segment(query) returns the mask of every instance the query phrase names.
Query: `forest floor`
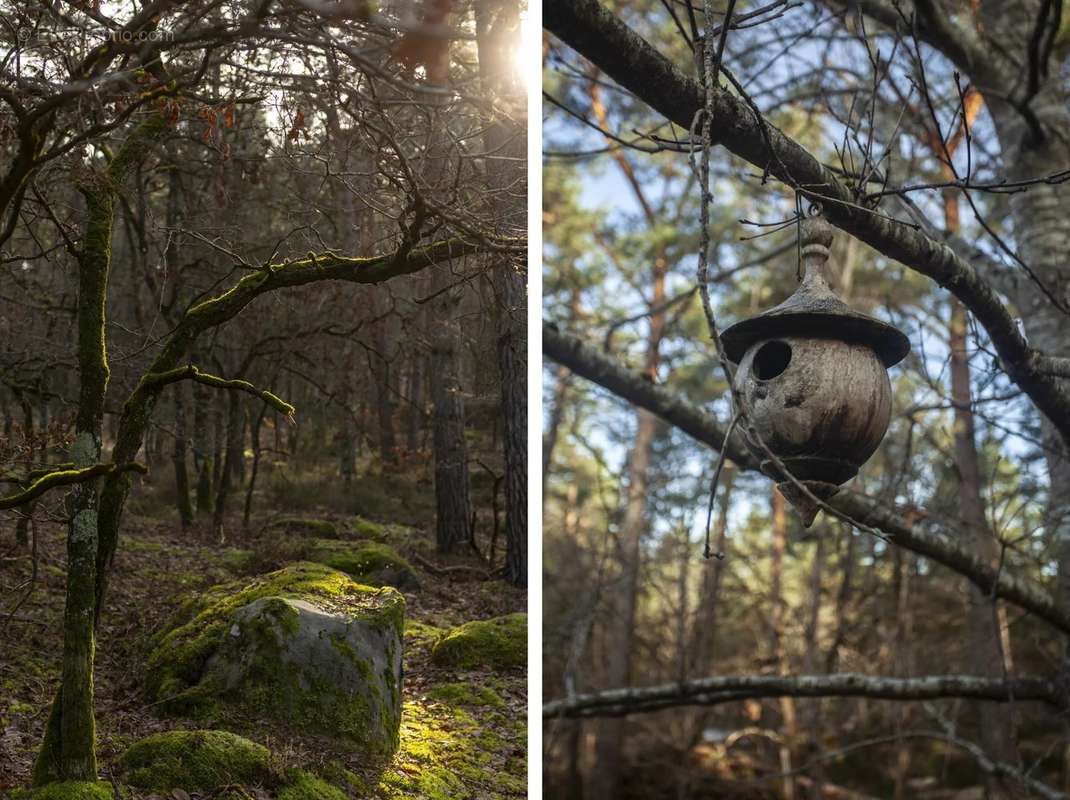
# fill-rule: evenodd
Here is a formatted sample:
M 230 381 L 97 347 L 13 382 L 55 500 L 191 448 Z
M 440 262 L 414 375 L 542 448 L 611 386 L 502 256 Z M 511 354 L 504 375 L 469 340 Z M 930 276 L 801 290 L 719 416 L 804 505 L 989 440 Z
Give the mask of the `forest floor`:
M 282 768 L 296 767 L 325 775 L 341 766 L 363 776 L 376 789 L 350 795 L 374 798 L 400 798 L 505 800 L 526 796 L 526 671 L 448 670 L 430 664 L 430 648 L 442 631 L 465 622 L 525 610 L 525 593 L 496 580 L 479 580 L 479 560 L 472 554 L 443 559 L 434 553 L 433 532 L 413 531 L 402 553 L 414 559 L 422 588 L 407 595 L 401 747 L 385 771 L 370 775 L 341 752 L 325 752 L 322 745 L 287 731 L 265 727 L 252 736 L 272 752 Z M 153 732 L 196 725 L 156 715 L 144 696 L 144 667 L 153 634 L 167 623 L 184 598 L 207 587 L 242 576 L 249 548 L 257 546 L 254 537 L 240 537 L 224 546 L 209 544 L 207 532 L 196 528 L 183 532 L 177 525 L 127 513 L 97 643 L 96 705 L 101 774 L 118 776 L 117 758 L 131 743 Z M 33 576 L 29 554 L 0 559 L 0 583 L 4 600 L 0 624 L 0 798 L 16 787 L 26 786 L 58 677 L 65 575 L 65 548 L 62 525 L 42 524 L 37 535 L 37 575 Z M 434 574 L 420 564 L 460 568 Z M 25 595 L 13 616 L 9 611 Z M 130 791 L 126 797 L 150 796 Z

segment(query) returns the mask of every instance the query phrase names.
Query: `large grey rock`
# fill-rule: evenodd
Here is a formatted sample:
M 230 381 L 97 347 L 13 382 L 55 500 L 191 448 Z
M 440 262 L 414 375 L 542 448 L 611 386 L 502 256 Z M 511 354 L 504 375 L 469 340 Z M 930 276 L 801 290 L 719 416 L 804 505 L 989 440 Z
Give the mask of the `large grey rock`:
M 356 583 L 340 572 L 317 564 L 300 563 L 261 577 L 249 585 L 233 584 L 212 589 L 181 615 L 190 619 L 165 635 L 150 658 L 148 685 L 164 709 L 203 719 L 238 713 L 253 718 L 272 717 L 294 728 L 342 739 L 369 757 L 390 756 L 398 746 L 401 705 L 400 691 L 404 597 L 392 588 L 373 589 Z

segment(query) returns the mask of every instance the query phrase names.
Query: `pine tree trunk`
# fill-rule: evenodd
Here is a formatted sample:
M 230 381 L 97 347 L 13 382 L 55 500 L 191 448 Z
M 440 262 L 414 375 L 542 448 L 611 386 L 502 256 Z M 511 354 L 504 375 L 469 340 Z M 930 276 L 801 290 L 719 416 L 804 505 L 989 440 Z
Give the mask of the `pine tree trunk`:
M 621 579 L 612 591 L 614 613 L 609 626 L 610 649 L 607 671 L 608 685 L 613 689 L 628 685 L 634 631 L 635 605 L 638 586 L 640 542 L 647 525 L 646 517 L 649 467 L 658 421 L 649 411 L 639 410 L 635 443 L 629 457 L 625 510 L 620 535 Z M 591 797 L 612 797 L 618 792 L 624 729 L 622 719 L 607 719 L 600 722 L 596 751 L 596 761 L 591 777 Z M 644 372 L 651 382 L 656 382 L 665 323 L 665 278 L 668 266 L 664 245 L 655 246 L 649 278 L 651 287 L 649 324 L 647 333 Z M 642 209 L 649 229 L 653 231 L 660 222 L 647 199 L 626 155 L 620 150 L 612 149 L 612 155 Z M 590 96 L 595 115 L 604 129 L 608 129 L 598 81 L 591 81 Z
M 459 378 L 459 351 L 460 330 L 455 318 L 459 301 L 458 290 L 446 288 L 453 278 L 447 265 L 435 268 L 431 291 L 439 293 L 434 303 L 435 318 L 432 323 L 431 391 L 434 405 L 433 438 L 435 471 L 436 519 L 436 541 L 438 552 L 449 553 L 471 540 L 472 519 L 465 433 L 465 404 Z
M 966 310 L 956 298 L 950 297 L 949 341 L 952 402 L 954 406 L 954 439 L 955 465 L 958 478 L 958 511 L 964 526 L 970 533 L 975 551 L 987 562 L 997 566 L 999 559 L 998 545 L 987 522 L 982 495 L 982 479 L 976 442 L 967 336 Z M 1001 640 L 997 602 L 973 583 L 968 584 L 970 649 L 972 661 L 978 674 L 988 677 L 1003 677 L 1005 669 L 1005 655 Z M 996 761 L 1016 765 L 1019 761 L 1015 739 L 1015 723 L 1012 705 L 979 702 L 981 743 L 988 755 Z M 955 193 L 944 192 L 945 223 L 950 232 L 959 230 L 959 211 Z M 991 792 L 998 790 L 1001 782 L 992 778 L 987 782 Z
M 527 556 L 527 418 L 526 296 L 524 278 L 509 264 L 504 264 L 495 269 L 494 280 L 499 299 L 498 352 L 504 425 L 506 538 L 506 580 L 514 586 L 525 587 L 528 579 Z

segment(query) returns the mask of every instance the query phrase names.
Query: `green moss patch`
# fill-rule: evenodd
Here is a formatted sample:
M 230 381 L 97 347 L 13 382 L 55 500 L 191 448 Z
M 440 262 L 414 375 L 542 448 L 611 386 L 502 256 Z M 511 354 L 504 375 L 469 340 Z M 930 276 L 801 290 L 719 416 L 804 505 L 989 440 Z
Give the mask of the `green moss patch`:
M 522 612 L 486 620 L 473 621 L 452 629 L 436 643 L 432 651 L 432 660 L 436 665 L 468 669 L 480 667 L 495 669 L 509 669 L 525 667 L 527 658 L 527 615 Z
M 13 800 L 115 800 L 116 796 L 112 784 L 107 781 L 66 781 L 58 783 L 54 783 L 36 789 L 19 791 L 12 795 Z
M 355 538 L 381 542 L 385 541 L 387 537 L 387 528 L 383 525 L 369 520 L 359 516 L 354 519 L 353 526 L 353 531 Z
M 428 690 L 428 696 L 435 700 L 452 705 L 463 706 L 483 706 L 495 708 L 504 708 L 506 704 L 500 695 L 490 687 L 463 683 L 448 683 L 434 686 Z
M 404 636 L 407 648 L 430 648 L 446 633 L 444 629 L 412 619 L 407 619 L 405 623 Z
M 288 775 L 287 783 L 278 793 L 277 800 L 348 800 L 347 794 L 316 776 L 300 770 L 296 770 Z
M 407 702 L 404 708 L 400 749 L 390 769 L 382 776 L 377 795 L 385 800 L 420 798 L 427 800 L 453 800 L 464 797 L 477 797 L 493 800 L 526 796 L 525 726 L 522 714 L 498 715 L 492 720 L 476 719 L 464 711 L 446 706 L 431 706 L 416 702 Z
M 191 731 L 174 730 L 152 735 L 134 744 L 120 757 L 125 782 L 138 788 L 153 790 L 180 788 L 191 790 L 210 790 L 231 784 L 260 784 L 273 780 L 269 751 L 261 745 L 226 731 L 211 730 Z
M 339 760 L 334 760 L 316 768 L 319 775 L 333 785 L 346 790 L 352 795 L 361 798 L 367 797 L 370 793 L 369 783 L 361 776 L 348 769 Z
M 308 560 L 323 564 L 346 573 L 361 583 L 373 586 L 392 586 L 403 590 L 412 591 L 419 588 L 419 579 L 413 567 L 391 547 L 379 542 L 364 542 L 350 543 L 327 540 L 317 540 L 307 555 Z

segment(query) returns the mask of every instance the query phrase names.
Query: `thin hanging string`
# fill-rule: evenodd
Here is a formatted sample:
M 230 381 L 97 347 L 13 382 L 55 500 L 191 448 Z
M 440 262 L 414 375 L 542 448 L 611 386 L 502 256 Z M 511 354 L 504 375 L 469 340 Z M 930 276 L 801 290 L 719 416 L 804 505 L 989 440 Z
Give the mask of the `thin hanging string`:
M 688 155 L 692 170 L 696 173 L 701 194 L 700 211 L 700 239 L 697 280 L 702 306 L 719 361 L 727 381 L 733 410 L 733 415 L 722 444 L 711 482 L 706 524 L 704 558 L 724 559 L 724 553 L 713 554 L 710 542 L 710 532 L 717 487 L 731 436 L 742 414 L 742 407 L 734 385 L 732 369 L 721 342 L 710 298 L 708 265 L 710 245 L 709 224 L 709 205 L 712 199 L 710 192 L 710 160 L 712 117 L 715 95 L 715 87 L 719 82 L 720 66 L 731 21 L 735 0 L 730 0 L 722 23 L 721 34 L 715 50 L 708 34 L 715 29 L 713 0 L 703 0 L 707 36 L 703 40 L 701 72 L 704 89 L 704 105 L 695 115 L 689 132 L 691 141 L 700 140 L 700 163 L 696 169 L 693 147 Z
M 803 276 L 802 270 L 801 249 L 801 223 L 803 219 L 801 194 L 797 189 L 795 192 L 795 208 L 796 218 L 797 238 L 796 242 L 797 250 L 797 266 L 796 273 L 797 281 L 801 283 Z
M 733 416 L 726 432 L 724 443 L 721 449 L 711 481 L 705 529 L 705 543 L 703 553 L 705 560 L 715 556 L 718 560 L 724 560 L 725 554 L 720 551 L 713 553 L 710 540 L 713 513 L 716 493 L 727 450 L 727 444 L 741 415 L 737 412 Z

